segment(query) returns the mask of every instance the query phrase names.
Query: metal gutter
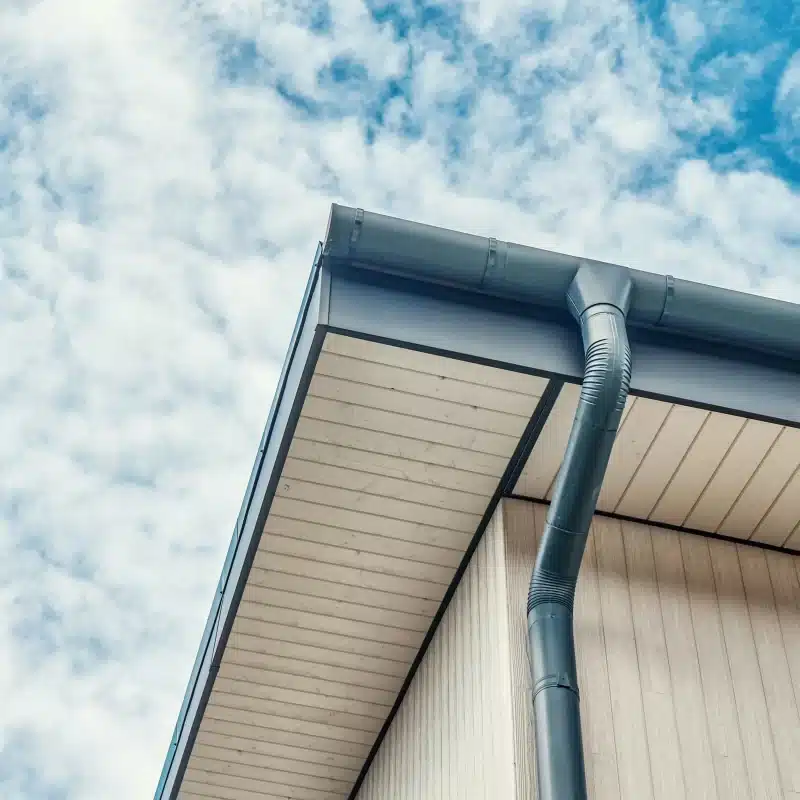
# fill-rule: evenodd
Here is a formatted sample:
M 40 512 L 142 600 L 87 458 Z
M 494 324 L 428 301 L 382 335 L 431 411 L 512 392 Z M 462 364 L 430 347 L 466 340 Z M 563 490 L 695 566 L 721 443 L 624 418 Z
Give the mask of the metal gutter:
M 344 259 L 364 267 L 534 304 L 567 310 L 566 293 L 581 264 L 608 270 L 614 265 L 436 227 L 334 204 L 331 209 L 323 254 L 330 259 Z M 628 272 L 632 285 L 628 324 L 800 360 L 800 305 L 618 266 Z

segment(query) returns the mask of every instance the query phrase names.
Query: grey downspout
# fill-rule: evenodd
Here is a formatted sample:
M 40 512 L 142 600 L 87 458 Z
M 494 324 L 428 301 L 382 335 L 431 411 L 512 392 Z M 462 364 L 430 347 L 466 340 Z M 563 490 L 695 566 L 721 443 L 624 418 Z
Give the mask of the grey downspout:
M 586 800 L 587 794 L 580 719 L 576 661 L 573 634 L 573 602 L 577 578 L 597 500 L 628 393 L 631 371 L 631 358 L 626 329 L 626 316 L 630 305 L 632 282 L 625 268 L 584 264 L 580 266 L 567 292 L 568 309 L 580 324 L 585 352 L 585 368 L 581 394 L 564 457 L 556 482 L 540 548 L 532 575 L 527 605 L 527 612 L 535 723 L 538 800 Z

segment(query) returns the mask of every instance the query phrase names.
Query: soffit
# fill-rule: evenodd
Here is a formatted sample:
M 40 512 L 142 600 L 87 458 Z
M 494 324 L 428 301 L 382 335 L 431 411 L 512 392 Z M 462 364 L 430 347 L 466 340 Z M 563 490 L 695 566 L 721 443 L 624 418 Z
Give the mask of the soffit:
M 628 400 L 598 501 L 598 511 L 793 549 L 800 550 L 800 429 L 719 412 L 632 396 Z M 550 500 L 557 472 L 570 431 L 580 391 L 579 385 L 565 385 L 514 489 L 515 494 L 541 500 Z
M 341 800 L 347 797 L 403 682 L 473 536 L 545 388 L 546 379 L 328 333 L 310 385 L 257 552 L 181 785 L 179 798 Z

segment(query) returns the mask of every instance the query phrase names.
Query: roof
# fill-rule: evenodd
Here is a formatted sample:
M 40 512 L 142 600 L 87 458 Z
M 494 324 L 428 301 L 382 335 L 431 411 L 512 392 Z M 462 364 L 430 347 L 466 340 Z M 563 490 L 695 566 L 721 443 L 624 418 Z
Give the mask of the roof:
M 547 501 L 571 425 L 584 363 L 578 330 L 564 306 L 563 292 L 580 259 L 334 206 L 324 245 L 320 245 L 155 798 L 349 798 L 354 794 L 499 498 L 511 494 Z M 629 333 L 633 359 L 631 394 L 598 504 L 602 512 L 800 552 L 800 307 L 636 271 Z

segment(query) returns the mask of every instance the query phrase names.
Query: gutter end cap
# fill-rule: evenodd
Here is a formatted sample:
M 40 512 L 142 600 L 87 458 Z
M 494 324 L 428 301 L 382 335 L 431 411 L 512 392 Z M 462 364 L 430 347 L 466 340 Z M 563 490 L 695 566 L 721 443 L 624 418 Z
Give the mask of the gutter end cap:
M 567 304 L 570 312 L 576 320 L 580 320 L 583 314 L 591 307 L 600 304 L 614 305 L 625 317 L 630 307 L 633 285 L 629 270 L 621 266 L 581 261 L 567 292 Z
M 330 210 L 323 246 L 323 255 L 337 257 L 347 257 L 351 249 L 351 237 L 356 223 L 357 209 L 333 203 Z

